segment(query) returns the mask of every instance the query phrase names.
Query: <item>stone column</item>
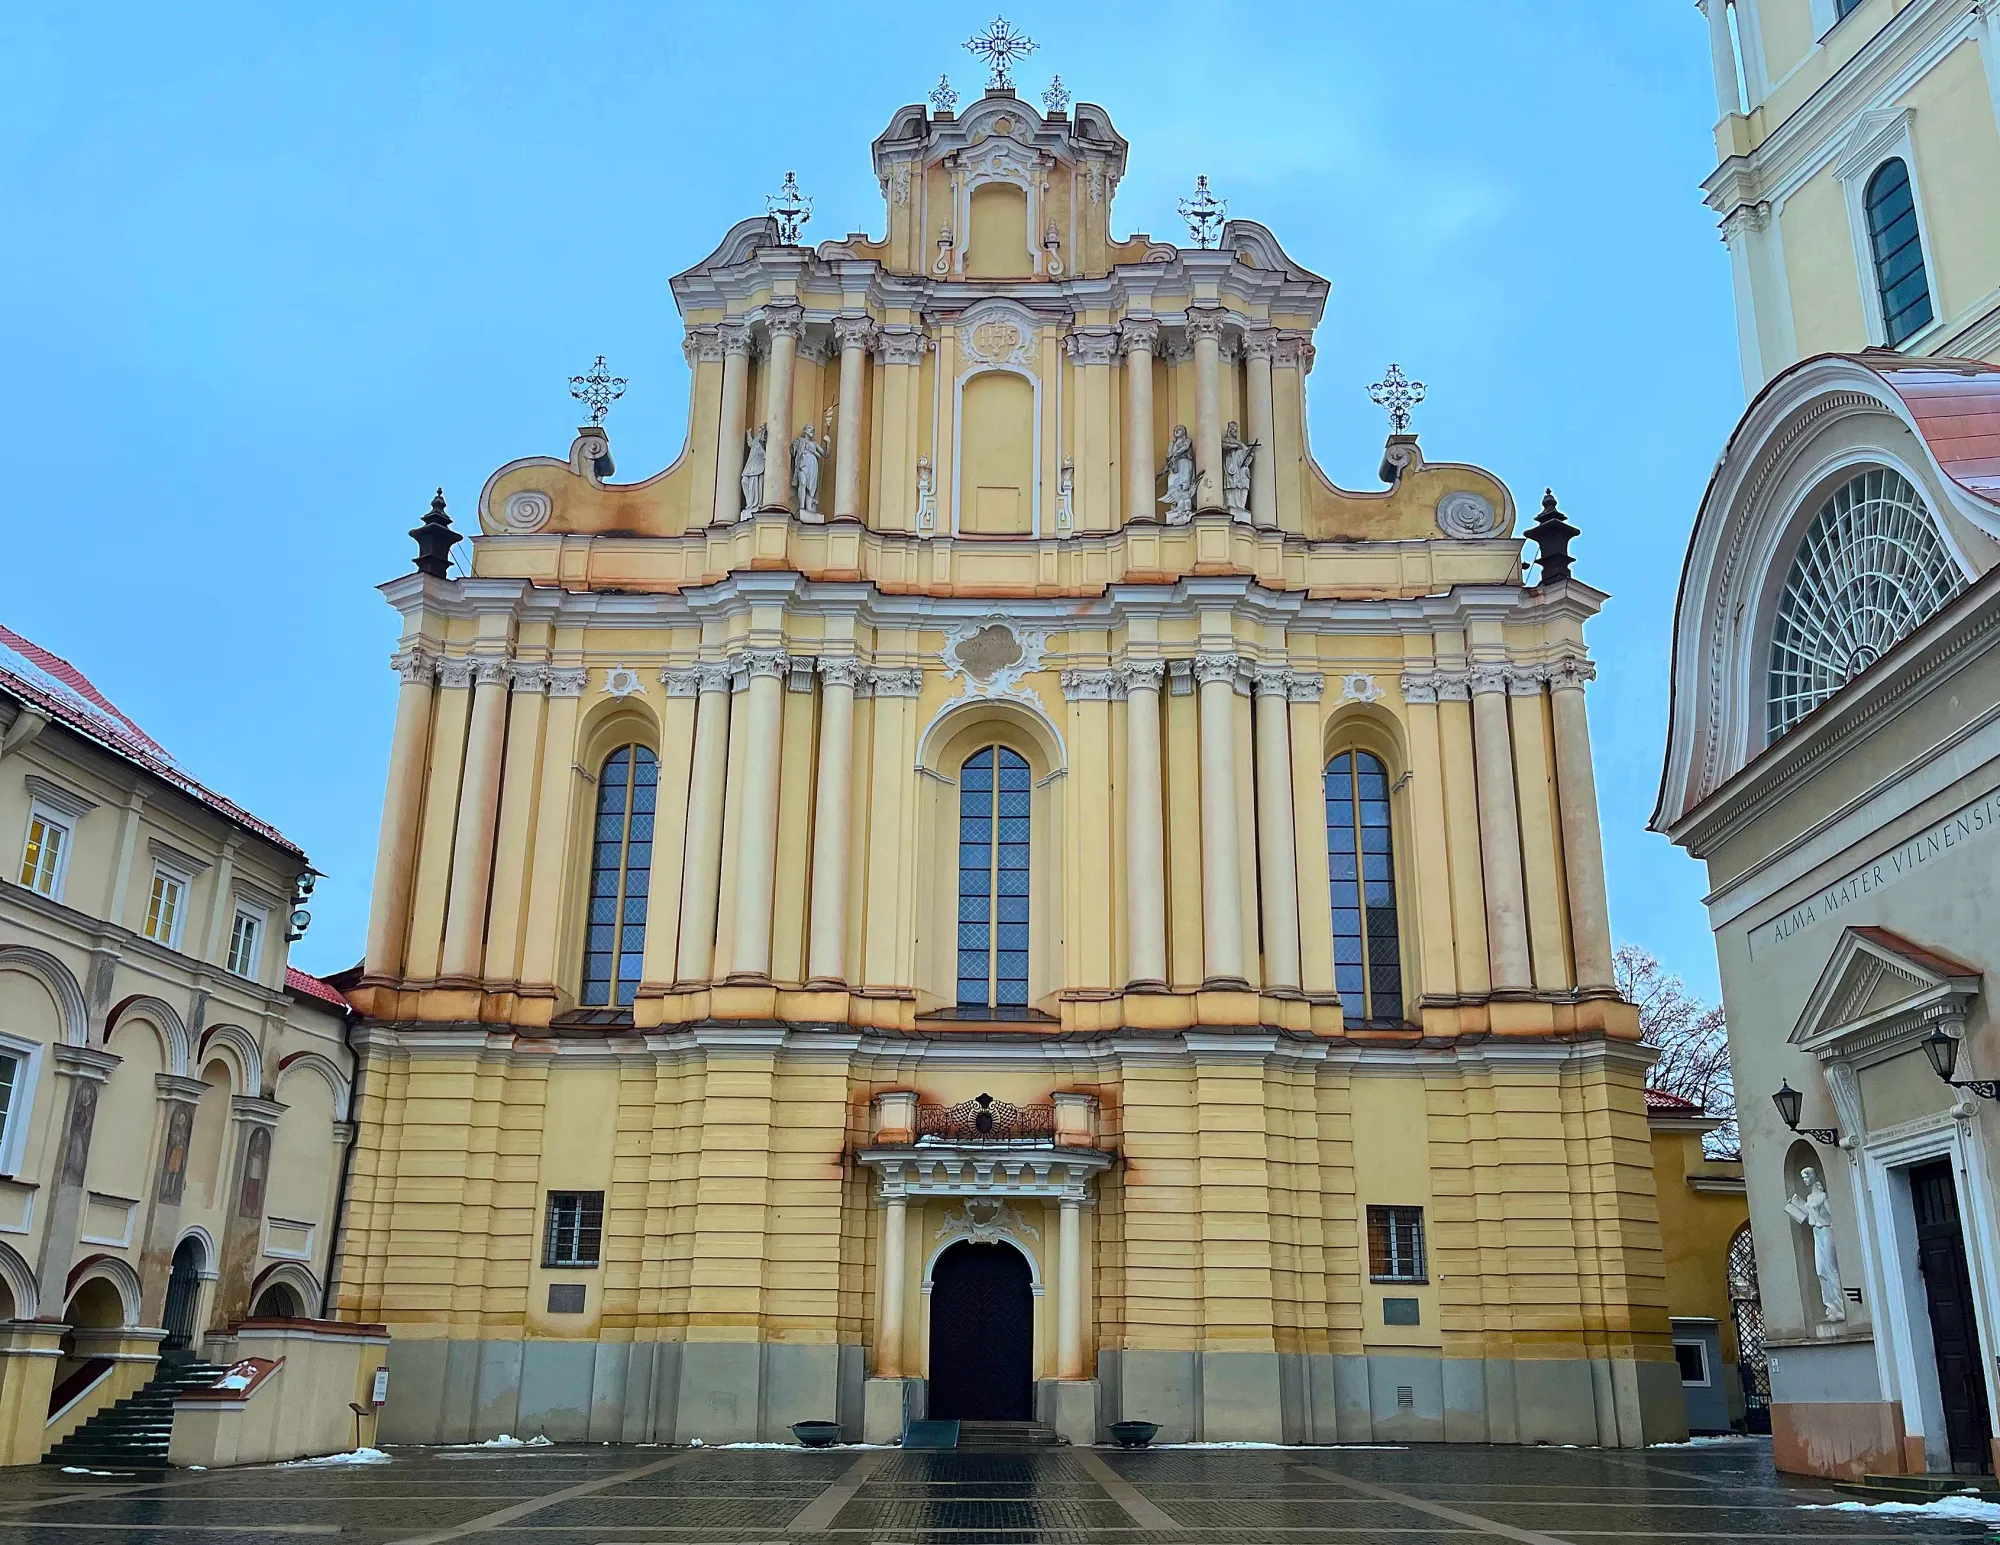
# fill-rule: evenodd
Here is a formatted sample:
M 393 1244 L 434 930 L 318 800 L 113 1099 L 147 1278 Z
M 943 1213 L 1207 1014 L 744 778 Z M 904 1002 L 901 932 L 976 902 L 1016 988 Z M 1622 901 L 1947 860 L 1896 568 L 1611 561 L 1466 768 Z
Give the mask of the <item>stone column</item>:
M 859 519 L 861 514 L 861 450 L 867 358 L 876 333 L 875 323 L 867 317 L 839 317 L 833 326 L 840 353 L 839 400 L 834 453 L 835 462 L 834 517 L 838 519 Z
M 479 656 L 473 662 L 475 685 L 454 839 L 441 973 L 447 977 L 476 978 L 480 973 L 499 799 L 511 662 L 504 656 Z
M 726 322 L 717 328 L 724 354 L 718 439 L 719 451 L 713 514 L 715 524 L 732 523 L 742 512 L 741 477 L 746 453 L 747 397 L 751 335 L 748 325 Z
M 1199 719 L 1204 949 L 1204 986 L 1246 987 L 1243 960 L 1234 704 L 1240 663 L 1234 654 L 1202 654 L 1194 660 L 1194 673 L 1199 684 Z
M 1167 982 L 1166 897 L 1163 830 L 1160 695 L 1166 667 L 1163 660 L 1130 662 L 1122 670 L 1127 691 L 1126 844 L 1127 975 L 1130 988 L 1164 988 Z
M 724 789 L 727 765 L 732 671 L 726 662 L 704 662 L 697 667 L 700 673 L 691 771 L 686 853 L 680 909 L 680 943 L 676 976 L 680 981 L 697 983 L 709 980 L 713 974 L 720 875 Z
M 364 967 L 368 976 L 397 977 L 403 970 L 415 865 L 416 838 L 423 797 L 437 664 L 436 656 L 419 647 L 400 651 L 391 662 L 401 677 L 375 871 Z
M 781 649 L 748 649 L 737 658 L 748 677 L 745 699 L 746 754 L 743 765 L 742 820 L 737 846 L 736 909 L 730 979 L 768 980 L 770 972 L 784 690 L 790 659 Z
M 877 1348 L 877 1377 L 900 1377 L 904 1337 L 904 1289 L 906 1269 L 906 1201 L 900 1193 L 885 1200 L 883 1211 L 882 1273 L 880 1327 Z
M 1066 1195 L 1060 1199 L 1058 1254 L 1057 1355 L 1056 1378 L 1074 1381 L 1083 1377 L 1081 1339 L 1083 1272 L 1080 1218 L 1081 1202 L 1079 1198 Z
M 198 1078 L 162 1073 L 155 1075 L 161 1129 L 164 1133 L 140 1255 L 141 1302 L 140 1325 L 161 1326 L 173 1254 L 177 1240 L 197 1105 L 208 1087 Z
M 1741 99 L 1738 86 L 1735 45 L 1730 32 L 1728 13 L 1733 0 L 1696 0 L 1707 18 L 1714 80 L 1719 118 L 1725 118 L 1740 111 Z
M 821 657 L 817 664 L 822 683 L 813 839 L 808 972 L 811 985 L 844 985 L 851 818 L 854 700 L 863 667 L 852 657 Z
M 1513 758 L 1509 726 L 1508 693 L 1509 671 L 1503 666 L 1481 666 L 1470 672 L 1481 853 L 1488 926 L 1492 988 L 1497 993 L 1523 993 L 1532 989 Z
M 1153 356 L 1159 335 L 1159 324 L 1153 320 L 1127 319 L 1118 329 L 1126 357 L 1124 459 L 1126 478 L 1124 521 L 1159 519 L 1160 511 L 1155 499 L 1157 456 L 1154 438 L 1153 384 Z
M 1272 369 L 1278 336 L 1276 328 L 1256 328 L 1245 339 L 1247 382 L 1247 438 L 1258 445 L 1253 457 L 1250 505 L 1253 524 L 1260 529 L 1275 529 L 1278 524 L 1274 464 L 1275 408 Z
M 260 1251 L 276 1125 L 287 1107 L 273 1100 L 250 1096 L 234 1096 L 231 1100 L 232 1117 L 238 1128 L 237 1158 L 231 1170 L 231 1188 L 226 1194 L 227 1209 L 220 1249 L 219 1276 L 209 1323 L 223 1326 L 245 1317 L 250 1307 L 249 1296 Z M 195 1327 L 197 1346 L 205 1326 Z
M 1567 659 L 1555 663 L 1549 674 L 1553 720 L 1558 797 L 1577 986 L 1584 991 L 1613 989 L 1614 981 L 1600 826 L 1584 694 L 1585 683 L 1595 678 L 1595 666 L 1587 660 Z
M 1190 307 L 1187 312 L 1187 328 L 1192 341 L 1195 370 L 1197 414 L 1194 441 L 1198 477 L 1195 506 L 1201 512 L 1223 512 L 1226 506 L 1223 488 L 1222 428 L 1220 398 L 1221 343 L 1225 313 L 1216 307 Z
M 1255 671 L 1256 803 L 1264 958 L 1263 983 L 1269 987 L 1296 991 L 1301 985 L 1299 919 L 1290 746 L 1290 693 L 1294 674 L 1287 668 L 1260 667 Z
M 790 423 L 794 367 L 798 346 L 804 330 L 803 309 L 797 302 L 774 301 L 765 308 L 765 320 L 770 333 L 770 351 L 766 380 L 765 423 L 767 428 L 766 465 L 763 487 L 763 504 L 766 509 L 790 509 L 791 501 L 789 444 L 797 428 Z
M 51 1048 L 59 1087 L 66 1087 L 60 1152 L 53 1173 L 54 1184 L 36 1199 L 46 1218 L 36 1276 L 40 1315 L 46 1317 L 61 1317 L 67 1302 L 67 1278 L 74 1261 L 85 1198 L 85 1187 L 96 1112 L 105 1080 L 123 1059 L 107 1051 L 62 1043 Z

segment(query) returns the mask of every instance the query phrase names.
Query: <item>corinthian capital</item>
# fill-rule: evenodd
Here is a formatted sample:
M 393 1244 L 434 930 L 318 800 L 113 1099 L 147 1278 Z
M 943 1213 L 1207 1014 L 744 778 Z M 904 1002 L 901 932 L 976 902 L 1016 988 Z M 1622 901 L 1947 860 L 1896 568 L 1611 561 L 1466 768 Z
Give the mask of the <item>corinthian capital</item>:
M 1400 688 L 1405 703 L 1411 705 L 1435 705 L 1439 696 L 1437 675 L 1429 672 L 1403 674 L 1400 680 Z
M 1127 691 L 1160 691 L 1166 672 L 1166 662 L 1162 660 L 1141 660 L 1127 662 L 1119 669 Z
M 1553 690 L 1582 690 L 1586 683 L 1596 679 L 1597 672 L 1593 661 L 1580 658 L 1563 658 L 1545 667 L 1546 678 Z
M 580 667 L 559 667 L 551 670 L 549 680 L 549 693 L 552 698 L 580 698 L 587 687 L 588 673 L 586 668 Z
M 1189 338 L 1196 340 L 1207 338 L 1221 341 L 1228 319 L 1228 313 L 1219 307 L 1189 306 L 1185 314 L 1185 324 Z
M 767 677 L 782 678 L 788 674 L 790 666 L 789 656 L 781 649 L 749 648 L 736 653 L 732 662 L 737 672 L 749 678 Z
M 1065 336 L 1064 345 L 1072 360 L 1079 365 L 1102 366 L 1111 364 L 1118 351 L 1118 335 L 1109 328 L 1087 328 L 1074 331 Z
M 474 680 L 479 686 L 506 685 L 510 678 L 512 662 L 506 655 L 475 657 L 473 661 Z
M 866 317 L 839 316 L 833 321 L 833 333 L 837 346 L 843 351 L 851 348 L 866 349 L 871 347 L 878 333 L 877 325 L 872 318 Z
M 1117 696 L 1122 683 L 1118 671 L 1106 669 L 1066 669 L 1061 674 L 1060 681 L 1065 698 L 1072 701 L 1108 701 Z
M 660 673 L 660 680 L 666 686 L 668 698 L 688 698 L 697 696 L 700 689 L 700 666 L 664 667 Z
M 419 646 L 396 652 L 391 658 L 390 664 L 405 683 L 430 685 L 436 678 L 439 664 L 437 656 Z
M 1275 356 L 1278 345 L 1279 333 L 1274 327 L 1256 327 L 1248 330 L 1242 343 L 1245 359 L 1271 361 Z
M 725 356 L 748 356 L 752 351 L 752 331 L 746 323 L 721 323 L 715 329 L 720 347 Z
M 1234 654 L 1216 653 L 1206 653 L 1195 656 L 1192 663 L 1195 679 L 1199 684 L 1227 683 L 1233 687 L 1237 685 L 1241 667 L 1239 657 Z
M 1127 319 L 1120 323 L 1117 330 L 1122 350 L 1128 354 L 1137 351 L 1151 352 L 1157 349 L 1160 333 L 1160 324 L 1154 319 Z
M 796 301 L 773 300 L 764 307 L 764 321 L 771 337 L 789 336 L 796 339 L 804 335 L 804 308 Z
M 884 364 L 913 366 L 919 364 L 929 341 L 924 332 L 911 328 L 890 328 L 877 331 L 874 347 L 877 358 Z
M 724 345 L 720 327 L 713 325 L 703 325 L 689 328 L 683 343 L 684 360 L 691 366 L 722 361 L 724 353 Z
M 441 685 L 448 688 L 469 688 L 473 682 L 475 663 L 470 657 L 458 656 L 443 656 L 438 662 L 438 678 Z
M 1292 673 L 1288 668 L 1281 666 L 1258 665 L 1251 669 L 1253 694 L 1257 696 L 1276 696 L 1289 698 L 1292 681 Z
M 1467 675 L 1467 683 L 1472 694 L 1477 695 L 1508 692 L 1512 671 L 1504 664 L 1488 664 L 1474 667 Z
M 826 687 L 841 687 L 853 689 L 860 683 L 866 669 L 859 660 L 852 656 L 823 656 L 818 659 L 817 667 L 821 680 Z

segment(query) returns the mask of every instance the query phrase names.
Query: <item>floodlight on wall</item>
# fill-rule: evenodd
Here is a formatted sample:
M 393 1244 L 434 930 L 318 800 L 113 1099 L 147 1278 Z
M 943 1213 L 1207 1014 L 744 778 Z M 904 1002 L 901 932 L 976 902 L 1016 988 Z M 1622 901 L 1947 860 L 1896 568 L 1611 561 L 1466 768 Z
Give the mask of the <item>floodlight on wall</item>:
M 1794 1132 L 1826 1145 L 1837 1145 L 1839 1141 L 1838 1129 L 1812 1128 L 1801 1128 L 1799 1124 L 1802 1108 L 1802 1093 L 1791 1088 L 1787 1079 L 1783 1080 L 1779 1091 L 1773 1094 L 1772 1100 L 1786 1126 Z
M 1986 1099 L 2000 1101 L 2000 1080 L 1979 1080 L 1955 1081 L 1954 1076 L 1959 1048 L 1959 1038 L 1952 1035 L 1940 1023 L 1922 1043 L 1925 1053 L 1938 1077 L 1953 1089 L 1968 1090 Z

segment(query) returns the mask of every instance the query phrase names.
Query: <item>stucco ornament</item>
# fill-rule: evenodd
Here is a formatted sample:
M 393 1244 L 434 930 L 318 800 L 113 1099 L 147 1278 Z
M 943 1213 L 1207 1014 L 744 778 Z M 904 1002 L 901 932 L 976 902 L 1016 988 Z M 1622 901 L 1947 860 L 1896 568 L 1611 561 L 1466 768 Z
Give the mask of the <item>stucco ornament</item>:
M 997 1198 L 967 1197 L 960 1206 L 947 1212 L 941 1220 L 933 1238 L 940 1239 L 957 1234 L 975 1243 L 993 1243 L 1010 1233 L 1040 1239 L 1039 1230 L 1025 1219 L 1011 1203 Z
M 1814 1268 L 1822 1301 L 1823 1320 L 1829 1324 L 1843 1323 L 1847 1318 L 1845 1304 L 1832 1235 L 1832 1220 L 1829 1198 L 1814 1169 L 1805 1166 L 1800 1173 L 1800 1181 L 1805 1191 L 1803 1199 L 1795 1194 L 1788 1197 L 1784 1208 L 1795 1224 L 1809 1228 L 1811 1232 Z
M 1377 701 L 1386 696 L 1386 692 L 1375 681 L 1372 675 L 1363 673 L 1344 675 L 1341 703 L 1353 702 L 1367 704 Z
M 746 435 L 746 455 L 741 480 L 744 513 L 750 513 L 762 507 L 767 455 L 768 425 L 761 425 Z
M 1463 539 L 1491 536 L 1498 528 L 1498 519 L 1492 503 L 1481 495 L 1468 491 L 1457 491 L 1444 495 L 1438 502 L 1436 513 L 1437 525 L 1446 535 Z
M 1032 337 L 1027 327 L 1014 317 L 989 315 L 966 323 L 961 333 L 962 351 L 969 362 L 993 365 L 1009 365 L 1026 370 L 1033 370 Z
M 995 615 L 961 622 L 948 633 L 942 656 L 948 676 L 964 679 L 968 696 L 1027 696 L 1020 689 L 1021 680 L 1040 667 L 1048 635 L 1046 629 L 1022 628 L 1003 616 Z
M 552 500 L 548 494 L 540 491 L 518 491 L 507 498 L 504 508 L 503 519 L 506 530 L 512 533 L 530 533 L 538 531 L 548 524 L 553 512 Z
M 1184 423 L 1174 427 L 1164 462 L 1165 492 L 1160 501 L 1166 512 L 1166 522 L 1171 525 L 1184 524 L 1192 520 L 1195 483 L 1195 459 L 1190 435 Z
M 611 696 L 624 697 L 643 692 L 644 688 L 638 673 L 626 665 L 621 664 L 608 669 L 603 686 L 604 693 Z

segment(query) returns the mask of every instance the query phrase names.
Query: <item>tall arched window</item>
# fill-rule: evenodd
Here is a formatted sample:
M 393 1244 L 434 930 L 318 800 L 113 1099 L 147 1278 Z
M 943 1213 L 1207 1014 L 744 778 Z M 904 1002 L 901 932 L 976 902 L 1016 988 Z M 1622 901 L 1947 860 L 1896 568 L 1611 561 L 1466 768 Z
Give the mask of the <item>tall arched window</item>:
M 960 781 L 957 1003 L 962 1007 L 1026 1007 L 1028 997 L 1030 834 L 1031 775 L 1027 761 L 1015 751 L 996 745 L 977 750 L 963 762 Z
M 598 786 L 581 997 L 583 1006 L 631 1006 L 641 977 L 656 803 L 658 770 L 656 755 L 644 746 L 630 745 L 615 750 L 604 762 Z
M 1349 1022 L 1403 1022 L 1403 1002 L 1399 939 L 1395 898 L 1388 776 L 1380 759 L 1364 751 L 1351 751 L 1334 756 L 1324 772 L 1324 792 L 1333 925 L 1335 983 Z
M 1911 181 L 1906 161 L 1897 157 L 1883 164 L 1869 179 L 1864 200 L 1886 343 L 1896 347 L 1932 322 L 1933 313 Z

